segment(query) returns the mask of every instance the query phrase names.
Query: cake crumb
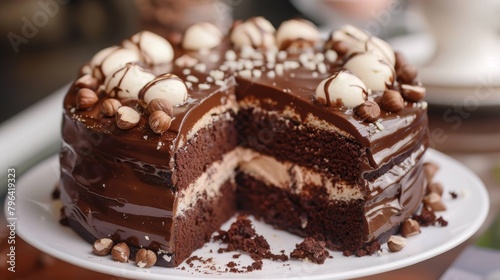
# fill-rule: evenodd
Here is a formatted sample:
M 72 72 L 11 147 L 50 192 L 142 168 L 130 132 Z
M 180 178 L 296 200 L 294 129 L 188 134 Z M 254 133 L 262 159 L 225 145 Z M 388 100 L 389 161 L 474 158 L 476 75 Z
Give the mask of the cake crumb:
M 306 237 L 302 243 L 296 244 L 296 248 L 290 254 L 291 258 L 307 260 L 317 264 L 323 264 L 326 259 L 330 256 L 329 252 L 325 248 L 325 241 L 318 241 L 312 237 Z
M 274 254 L 270 251 L 270 247 L 266 239 L 262 236 L 257 234 L 251 222 L 247 216 L 242 215 L 237 217 L 237 219 L 230 227 L 228 231 L 219 230 L 218 234 L 212 238 L 216 241 L 219 240 L 228 245 L 226 248 L 219 248 L 217 253 L 240 251 L 248 253 L 254 261 L 252 264 L 245 267 L 246 271 L 261 270 L 263 264 L 261 259 L 270 259 L 276 261 L 287 261 L 289 257 L 284 254 Z M 232 258 L 237 258 L 242 254 L 234 254 Z M 229 272 L 235 272 L 233 267 Z M 236 271 L 241 273 L 241 270 Z
M 449 194 L 451 195 L 452 199 L 456 199 L 458 196 L 458 194 L 456 192 L 452 191 L 450 191 Z
M 431 225 L 440 226 L 444 227 L 448 225 L 448 223 L 442 216 L 438 217 L 436 217 L 436 215 L 434 211 L 425 207 L 423 207 L 421 213 L 418 215 L 414 215 L 413 218 L 415 220 L 420 224 L 420 226 L 426 227 Z

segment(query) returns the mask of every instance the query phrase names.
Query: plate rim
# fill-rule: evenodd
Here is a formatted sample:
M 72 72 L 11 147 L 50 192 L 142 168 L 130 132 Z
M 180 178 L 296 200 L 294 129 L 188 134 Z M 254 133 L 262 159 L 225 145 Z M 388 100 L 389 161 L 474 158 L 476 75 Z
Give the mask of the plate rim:
M 339 279 L 352 278 L 373 275 L 409 266 L 431 258 L 450 250 L 464 242 L 477 232 L 486 219 L 490 207 L 489 196 L 486 187 L 476 174 L 471 171 L 461 163 L 450 157 L 430 148 L 426 151 L 425 160 L 430 162 L 433 157 L 437 161 L 445 161 L 457 168 L 467 172 L 463 173 L 473 182 L 475 194 L 483 203 L 478 214 L 476 219 L 469 225 L 469 229 L 466 234 L 462 234 L 443 245 L 419 253 L 411 259 L 403 258 L 397 261 L 392 261 L 387 263 L 383 263 L 382 268 L 375 269 L 371 266 L 364 268 L 358 268 L 354 271 L 343 271 L 336 273 L 331 273 L 316 275 L 308 275 L 307 279 Z M 30 234 L 26 234 L 18 224 L 18 229 L 16 233 L 25 241 L 37 249 L 64 261 L 83 268 L 110 275 L 128 278 L 169 279 L 192 279 L 193 273 L 186 276 L 163 274 L 152 274 L 147 270 L 134 270 L 129 266 L 122 268 L 111 266 L 105 263 L 99 264 L 94 262 L 90 265 L 82 264 L 82 260 L 85 256 L 77 256 L 67 252 L 55 251 L 48 245 L 36 240 Z M 21 186 L 22 189 L 26 177 L 32 176 L 44 168 L 48 168 L 47 165 L 56 163 L 58 169 L 57 155 L 54 155 L 41 162 L 20 177 L 17 183 L 17 187 Z M 240 278 L 251 279 L 263 279 L 261 274 L 244 273 L 236 275 Z M 203 274 L 203 278 L 210 279 L 221 279 L 221 274 Z M 195 277 L 200 275 L 194 274 Z M 296 277 L 293 273 L 291 276 Z M 82 242 L 87 242 L 82 239 Z

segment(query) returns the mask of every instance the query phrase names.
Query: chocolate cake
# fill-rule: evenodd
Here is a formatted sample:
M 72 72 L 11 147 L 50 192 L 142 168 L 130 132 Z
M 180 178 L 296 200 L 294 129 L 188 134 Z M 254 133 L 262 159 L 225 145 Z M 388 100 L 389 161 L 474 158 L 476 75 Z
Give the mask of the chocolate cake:
M 250 214 L 276 227 L 301 236 L 319 238 L 329 249 L 355 252 L 384 243 L 417 208 L 422 199 L 426 182 L 422 169 L 422 157 L 427 147 L 425 90 L 418 81 L 416 71 L 385 42 L 349 25 L 335 31 L 325 41 L 311 22 L 299 19 L 284 21 L 277 30 L 264 18 L 256 17 L 234 25 L 227 37 L 210 23 L 198 23 L 188 27 L 178 45 L 148 31 L 140 32 L 118 45 L 101 50 L 85 65 L 65 97 L 62 132 L 60 198 L 63 204 L 62 220 L 91 243 L 100 238 L 108 238 L 131 247 L 132 258 L 139 248 L 151 249 L 158 255 L 156 266 L 177 266 L 205 243 L 216 230 L 238 211 Z

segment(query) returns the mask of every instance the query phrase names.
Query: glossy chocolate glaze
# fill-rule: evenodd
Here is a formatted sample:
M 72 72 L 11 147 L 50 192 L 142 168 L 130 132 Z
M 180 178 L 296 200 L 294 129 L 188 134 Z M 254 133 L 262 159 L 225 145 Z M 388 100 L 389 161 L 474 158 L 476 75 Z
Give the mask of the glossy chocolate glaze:
M 175 249 L 174 239 L 171 235 L 176 201 L 176 172 L 189 172 L 189 170 L 175 170 L 174 165 L 176 151 L 183 148 L 188 141 L 188 134 L 202 116 L 214 107 L 226 105 L 235 93 L 239 101 L 259 100 L 261 106 L 264 110 L 282 113 L 289 109 L 297 114 L 288 118 L 303 123 L 311 115 L 336 127 L 362 146 L 362 158 L 359 173 L 359 183 L 366 193 L 366 213 L 379 213 L 367 216 L 367 240 L 370 240 L 386 228 L 379 220 L 380 214 L 388 221 L 397 216 L 406 216 L 415 210 L 422 196 L 423 179 L 420 160 L 427 146 L 426 136 L 427 118 L 425 106 L 421 103 L 408 102 L 405 108 L 397 113 L 382 111 L 378 125 L 363 122 L 349 109 L 320 105 L 314 101 L 314 92 L 319 83 L 340 68 L 343 61 L 325 62 L 326 71 L 311 70 L 302 66 L 285 69 L 282 76 L 276 73 L 276 65 L 299 60 L 298 54 L 288 53 L 283 60 L 283 52 L 275 54 L 276 64 L 261 57 L 244 60 L 261 74 L 250 77 L 234 67 L 234 63 L 225 61 L 224 57 L 230 46 L 226 41 L 211 51 L 198 53 L 175 49 L 175 62 L 150 69 L 156 74 L 173 73 L 185 81 L 192 81 L 187 102 L 174 108 L 174 116 L 170 129 L 162 135 L 153 134 L 147 123 L 147 117 L 142 113 L 139 125 L 129 130 L 120 130 L 116 125 L 114 118 L 105 117 L 100 111 L 101 105 L 106 96 L 102 91 L 97 105 L 87 110 L 76 110 L 76 100 L 77 86 L 73 85 L 64 99 L 63 144 L 61 155 L 61 197 L 64 207 L 64 215 L 80 224 L 89 234 L 97 238 L 108 236 L 138 246 L 171 252 Z M 412 158 L 407 166 L 417 166 L 399 183 L 400 187 L 387 189 L 384 183 L 385 173 L 407 157 Z M 187 54 L 206 67 L 183 66 L 181 62 Z M 225 77 L 217 84 L 210 78 L 209 70 L 221 69 Z M 122 104 L 131 106 L 141 113 L 145 109 L 134 100 L 121 100 Z M 381 93 L 374 92 L 371 97 L 376 101 L 380 99 Z M 399 85 L 394 83 L 391 88 L 398 89 Z M 394 223 L 402 222 L 400 218 L 395 218 Z M 397 203 L 388 202 L 397 197 Z

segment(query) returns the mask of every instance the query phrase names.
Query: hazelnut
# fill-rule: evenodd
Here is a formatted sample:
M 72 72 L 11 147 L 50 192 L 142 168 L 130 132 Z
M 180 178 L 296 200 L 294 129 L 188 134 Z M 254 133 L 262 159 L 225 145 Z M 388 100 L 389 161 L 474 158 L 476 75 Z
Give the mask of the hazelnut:
M 117 109 L 115 117 L 116 117 L 116 122 L 117 126 L 121 129 L 126 130 L 130 129 L 134 127 L 139 123 L 140 119 L 140 117 L 139 113 L 132 108 L 127 106 L 122 106 Z
M 443 192 L 444 192 L 444 188 L 442 184 L 438 182 L 431 182 L 427 184 L 426 194 L 427 193 L 436 193 L 441 196 L 442 196 Z
M 149 268 L 155 265 L 157 258 L 156 254 L 153 251 L 142 248 L 137 253 L 135 259 L 136 265 L 141 268 Z
M 111 251 L 112 247 L 113 247 L 114 243 L 111 239 L 107 238 L 100 238 L 102 239 L 97 239 L 93 244 L 92 250 L 94 254 L 98 255 L 99 256 L 104 256 L 108 255 Z
M 411 65 L 405 65 L 401 70 L 400 74 L 399 72 L 399 77 L 402 83 L 407 84 L 413 84 L 413 83 L 416 78 L 418 74 L 418 70 L 415 66 Z
M 120 101 L 116 99 L 112 98 L 105 99 L 101 106 L 101 110 L 104 115 L 110 117 L 115 116 L 116 112 L 121 105 Z
M 406 219 L 401 226 L 401 235 L 404 237 L 408 237 L 419 234 L 420 232 L 420 226 L 418 222 L 412 219 Z
M 115 262 L 116 261 L 124 263 L 128 262 L 128 261 L 130 254 L 130 250 L 128 246 L 128 245 L 122 242 L 115 245 L 113 247 L 111 251 L 112 258 Z
M 401 250 L 405 247 L 406 243 L 406 239 L 404 237 L 398 236 L 393 236 L 395 235 L 391 236 L 390 237 L 387 243 L 388 247 L 388 249 L 392 252 L 397 252 Z
M 424 169 L 424 173 L 426 177 L 428 182 L 431 182 L 439 169 L 439 167 L 436 163 L 432 162 L 426 162 L 423 167 Z
M 161 111 L 165 112 L 168 116 L 172 117 L 173 115 L 173 107 L 171 103 L 166 99 L 160 98 L 154 98 L 148 105 L 146 109 L 146 113 L 150 115 L 154 112 L 157 111 Z
M 374 122 L 380 117 L 380 109 L 377 103 L 372 101 L 365 101 L 364 103 L 354 108 L 354 111 L 357 116 L 365 122 L 373 123 Z
M 405 57 L 402 53 L 398 52 L 395 52 L 395 71 L 396 69 L 397 73 L 400 73 L 403 68 L 403 67 L 407 65 L 407 62 Z
M 437 212 L 440 211 L 445 211 L 446 209 L 446 207 L 442 201 L 441 197 L 439 194 L 432 192 L 424 196 L 423 200 L 424 204 L 432 210 Z
M 401 94 L 397 91 L 393 90 L 385 90 L 380 102 L 383 109 L 389 112 L 393 112 L 395 113 L 401 111 L 404 107 L 404 101 Z
M 331 45 L 331 49 L 335 51 L 335 52 L 341 56 L 346 55 L 349 51 L 349 47 L 345 42 L 341 41 L 336 41 Z
M 172 119 L 169 115 L 163 111 L 155 111 L 150 115 L 149 120 L 149 124 L 154 133 L 158 134 L 162 134 L 167 131 L 170 127 Z
M 78 92 L 77 94 L 76 105 L 78 109 L 88 109 L 92 107 L 96 104 L 98 100 L 98 96 L 97 95 L 93 90 L 86 88 L 81 88 Z
M 400 87 L 402 87 L 402 95 L 406 100 L 414 102 L 421 102 L 419 101 L 425 100 L 424 99 L 426 95 L 426 89 L 420 86 L 416 86 L 404 84 Z
M 90 75 L 91 74 L 86 74 L 84 75 L 78 79 L 77 79 L 75 83 L 77 87 L 82 88 L 87 88 L 92 90 L 96 90 L 98 86 L 98 80 Z

